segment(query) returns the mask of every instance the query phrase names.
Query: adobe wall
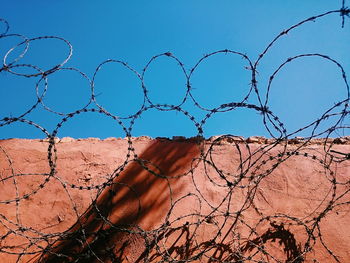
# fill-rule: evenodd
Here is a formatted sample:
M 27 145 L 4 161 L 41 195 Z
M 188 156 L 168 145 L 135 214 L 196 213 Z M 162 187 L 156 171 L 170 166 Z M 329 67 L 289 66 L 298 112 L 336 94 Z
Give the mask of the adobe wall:
M 288 141 L 276 141 L 258 137 L 244 138 L 232 136 L 217 137 L 206 140 L 199 138 L 186 139 L 181 137 L 152 139 L 148 137 L 125 139 L 110 138 L 103 140 L 93 138 L 77 140 L 69 138 L 46 140 L 9 139 L 0 141 L 0 261 L 5 262 L 107 262 L 143 262 L 147 260 L 152 262 L 285 262 L 350 262 L 350 221 L 349 206 L 350 144 L 348 138 L 306 140 L 299 138 Z

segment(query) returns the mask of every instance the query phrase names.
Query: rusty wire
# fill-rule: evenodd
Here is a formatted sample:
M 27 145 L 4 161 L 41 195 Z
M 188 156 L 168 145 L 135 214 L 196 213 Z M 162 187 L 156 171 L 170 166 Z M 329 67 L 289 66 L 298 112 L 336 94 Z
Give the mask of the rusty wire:
M 276 256 L 272 255 L 266 247 L 266 242 L 277 238 L 285 248 L 286 262 L 303 262 L 311 257 L 316 242 L 321 243 L 333 261 L 342 262 L 323 239 L 320 224 L 332 211 L 341 206 L 348 206 L 350 201 L 344 201 L 344 196 L 348 195 L 350 190 L 345 190 L 339 186 L 349 186 L 350 180 L 340 181 L 336 175 L 335 166 L 349 161 L 349 153 L 344 153 L 331 147 L 338 142 L 329 138 L 335 131 L 350 128 L 343 125 L 344 119 L 349 116 L 349 106 L 350 92 L 345 70 L 341 64 L 327 55 L 315 53 L 302 54 L 291 57 L 281 64 L 270 77 L 268 82 L 265 102 L 261 97 L 259 85 L 256 78 L 260 62 L 273 46 L 288 33 L 310 22 L 314 22 L 331 15 L 340 15 L 342 19 L 341 27 L 350 13 L 343 0 L 341 8 L 308 18 L 284 30 L 273 39 L 254 62 L 246 54 L 228 49 L 220 50 L 204 55 L 190 70 L 186 70 L 181 60 L 169 52 L 154 56 L 139 73 L 125 62 L 111 59 L 102 62 L 97 68 L 91 79 L 78 69 L 64 67 L 72 55 L 73 46 L 63 38 L 52 36 L 30 38 L 17 34 L 9 34 L 9 25 L 6 20 L 0 19 L 6 29 L 0 35 L 0 39 L 13 36 L 24 39 L 5 54 L 0 72 L 39 79 L 36 88 L 37 101 L 18 116 L 0 116 L 0 127 L 11 125 L 15 123 L 25 123 L 42 131 L 48 140 L 47 161 L 51 171 L 42 174 L 43 181 L 32 191 L 20 196 L 16 181 L 21 177 L 30 175 L 16 172 L 12 167 L 12 160 L 5 148 L 0 146 L 0 151 L 11 168 L 10 176 L 0 176 L 0 185 L 14 184 L 17 189 L 12 199 L 0 200 L 0 204 L 15 205 L 17 218 L 15 222 L 0 214 L 0 227 L 6 229 L 6 233 L 0 237 L 0 256 L 7 254 L 16 255 L 16 262 L 22 262 L 23 256 L 32 255 L 39 262 L 120 262 L 124 260 L 122 253 L 125 247 L 107 246 L 102 251 L 96 244 L 100 240 L 122 233 L 143 240 L 144 251 L 138 262 L 282 262 Z M 100 184 L 77 184 L 66 181 L 58 175 L 56 162 L 57 156 L 56 139 L 61 127 L 76 116 L 87 112 L 103 115 L 113 120 L 123 131 L 128 142 L 128 150 L 125 161 Z M 338 69 L 347 91 L 347 96 L 305 127 L 301 127 L 295 132 L 289 133 L 280 119 L 269 109 L 269 92 L 276 76 L 288 64 L 305 57 L 317 57 L 333 64 Z M 151 230 L 145 230 L 137 225 L 114 224 L 97 203 L 98 197 L 108 190 L 113 197 L 113 186 L 119 183 L 117 177 L 133 163 L 138 163 L 153 176 L 169 180 L 173 178 L 190 177 L 196 190 L 176 197 L 170 195 L 171 206 L 166 215 L 162 225 Z M 195 142 L 200 150 L 200 155 L 194 158 L 189 169 L 185 172 L 169 177 L 155 169 L 153 164 L 135 152 L 132 137 L 134 125 L 143 113 L 151 109 L 162 111 L 175 111 L 187 117 L 197 129 L 198 133 Z M 329 190 L 324 197 L 322 209 L 315 208 L 315 212 L 303 218 L 284 213 L 267 214 L 256 206 L 255 202 L 259 187 L 286 161 L 300 158 L 308 159 L 310 163 L 316 163 L 329 183 Z M 87 229 L 83 222 L 77 221 L 80 226 L 76 230 L 68 229 L 63 232 L 49 234 L 21 224 L 18 207 L 20 203 L 45 190 L 47 184 L 52 180 L 58 181 L 69 196 L 69 189 L 77 189 L 83 191 L 97 191 L 96 199 L 91 202 L 90 212 L 97 214 L 104 227 L 92 232 Z M 213 108 L 206 108 L 198 102 L 192 91 L 191 78 L 199 65 L 207 59 L 218 54 L 230 54 L 240 57 L 246 62 L 251 73 L 250 89 L 241 101 L 225 103 Z M 108 63 L 117 63 L 133 73 L 140 81 L 144 96 L 142 105 L 136 112 L 127 116 L 120 116 L 113 114 L 103 107 L 95 93 L 95 79 L 100 69 Z M 203 147 L 203 128 L 207 121 L 220 112 L 234 111 L 241 108 L 251 110 L 261 114 L 265 128 L 272 138 L 265 146 L 253 150 L 245 140 L 232 135 L 223 135 L 212 140 L 207 148 Z M 177 63 L 186 79 L 187 89 L 179 105 L 157 104 L 152 101 L 144 77 L 151 63 L 161 57 L 173 60 Z M 76 71 L 88 81 L 91 93 L 89 101 L 81 108 L 68 113 L 57 111 L 45 105 L 44 98 L 49 87 L 47 78 L 63 70 Z M 33 41 L 39 41 L 45 39 L 52 39 L 63 42 L 69 48 L 66 57 L 58 64 L 46 69 L 29 64 L 21 64 L 20 60 L 25 56 Z M 216 162 L 213 154 L 215 147 L 229 140 L 236 149 L 241 163 L 235 172 L 222 170 Z M 204 166 L 206 181 L 225 192 L 222 201 L 217 204 L 208 199 L 197 184 L 196 171 L 200 165 Z M 42 107 L 46 110 L 62 117 L 52 132 L 29 119 L 31 112 L 38 107 Z M 172 213 L 179 203 L 193 197 L 198 203 L 198 207 L 177 218 L 172 218 Z M 188 236 L 187 242 L 177 247 L 167 247 L 167 240 L 178 231 L 186 232 Z M 324 153 L 311 153 L 306 146 L 313 138 L 324 136 Z M 287 147 L 293 135 L 308 128 L 312 129 L 310 137 L 300 139 L 298 146 L 291 150 Z M 202 120 L 197 120 L 191 113 L 182 107 L 186 101 L 192 101 L 195 107 L 207 114 Z M 211 224 L 214 230 L 209 240 L 199 240 L 197 231 L 205 224 Z M 228 205 L 239 189 L 245 190 L 245 198 L 234 211 Z M 14 236 L 24 238 L 27 242 L 18 247 L 1 246 L 2 242 Z M 74 252 L 56 246 L 57 242 L 63 243 L 68 240 L 76 244 L 81 244 L 81 248 Z M 306 237 L 303 243 L 296 243 L 291 227 L 302 228 Z M 259 217 L 254 226 L 245 219 L 245 211 L 253 208 Z M 321 123 L 332 117 L 335 122 L 320 132 L 317 129 Z M 20 46 L 24 50 L 13 60 L 9 61 L 10 55 Z M 248 98 L 254 93 L 258 97 L 258 104 L 248 103 Z M 78 218 L 82 216 L 77 210 L 75 201 L 71 198 L 72 206 Z M 199 213 L 201 206 L 211 207 L 208 213 Z M 262 234 L 258 229 L 267 223 L 268 231 Z M 31 73 L 20 72 L 22 68 L 33 69 Z M 240 233 L 240 227 L 247 229 L 246 233 Z M 44 90 L 40 92 L 38 86 L 44 84 Z M 222 237 L 230 233 L 230 237 L 223 241 Z M 124 185 L 133 191 L 134 185 Z M 249 152 L 248 156 L 242 154 L 243 149 Z M 131 121 L 129 126 L 125 125 L 125 120 Z M 195 216 L 195 221 L 188 220 Z

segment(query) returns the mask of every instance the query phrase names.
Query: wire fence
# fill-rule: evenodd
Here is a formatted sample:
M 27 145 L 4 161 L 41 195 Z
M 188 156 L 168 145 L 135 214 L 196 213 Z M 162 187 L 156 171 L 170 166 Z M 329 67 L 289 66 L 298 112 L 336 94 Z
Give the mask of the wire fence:
M 13 168 L 13 161 L 8 149 L 0 145 L 1 158 L 10 168 L 8 174 L 1 175 L 0 188 L 14 187 L 13 197 L 0 200 L 0 205 L 16 207 L 15 220 L 10 219 L 5 213 L 0 215 L 0 226 L 3 230 L 0 240 L 0 259 L 11 254 L 16 262 L 261 262 L 322 262 L 313 256 L 318 245 L 325 249 L 330 261 L 345 262 L 330 247 L 324 239 L 321 224 L 340 207 L 349 207 L 349 179 L 342 168 L 349 166 L 350 154 L 334 146 L 348 143 L 346 138 L 329 139 L 334 132 L 350 129 L 343 122 L 349 115 L 349 104 L 350 92 L 345 70 L 340 63 L 326 55 L 316 53 L 302 54 L 288 58 L 269 78 L 266 99 L 262 99 L 256 76 L 259 68 L 259 63 L 276 43 L 290 32 L 308 23 L 315 22 L 328 16 L 340 15 L 342 28 L 350 12 L 343 0 L 341 8 L 308 18 L 279 33 L 254 62 L 246 54 L 228 49 L 217 51 L 203 56 L 192 69 L 186 70 L 181 60 L 169 52 L 152 57 L 140 73 L 122 61 L 110 59 L 100 63 L 91 79 L 78 69 L 64 66 L 71 58 L 73 48 L 69 41 L 59 37 L 49 36 L 30 38 L 17 34 L 9 33 L 10 26 L 6 20 L 0 19 L 4 29 L 0 36 L 0 40 L 14 36 L 22 38 L 21 42 L 6 52 L 0 71 L 20 77 L 38 78 L 36 89 L 37 101 L 18 116 L 0 116 L 0 128 L 18 123 L 30 125 L 44 133 L 48 144 L 47 153 L 48 173 L 22 173 Z M 289 134 L 280 118 L 269 109 L 269 95 L 271 86 L 279 72 L 292 62 L 305 57 L 317 57 L 331 63 L 338 68 L 347 91 L 347 97 L 335 104 L 307 126 L 301 127 L 295 132 Z M 119 125 L 125 134 L 127 145 L 126 158 L 114 171 L 105 175 L 105 180 L 98 183 L 72 183 L 60 177 L 57 161 L 58 147 L 56 137 L 62 126 L 71 119 L 88 112 L 102 114 Z M 296 216 L 292 213 L 278 213 L 264 209 L 258 206 L 259 191 L 270 178 L 274 178 L 282 166 L 294 160 L 296 165 L 300 159 L 307 160 L 312 168 L 316 166 L 328 189 L 319 197 L 322 201 L 306 216 Z M 226 103 L 210 109 L 200 105 L 192 91 L 191 78 L 200 64 L 216 54 L 231 54 L 239 57 L 248 63 L 251 74 L 250 89 L 241 101 Z M 118 64 L 135 74 L 142 84 L 143 104 L 136 112 L 128 116 L 118 116 L 108 111 L 101 105 L 95 92 L 95 79 L 102 66 L 113 63 Z M 20 206 L 26 201 L 47 190 L 51 181 L 57 182 L 68 195 L 77 220 L 73 226 L 61 232 L 49 233 L 21 224 Z M 135 153 L 133 128 L 144 112 L 150 110 L 179 112 L 190 120 L 198 131 L 197 137 L 182 142 L 180 147 L 170 141 L 158 140 L 140 154 Z M 224 135 L 205 141 L 203 134 L 205 123 L 218 113 L 235 111 L 239 109 L 249 109 L 262 115 L 264 127 L 272 139 L 266 140 L 257 148 L 252 147 L 248 141 L 232 135 Z M 151 64 L 161 56 L 176 61 L 187 81 L 186 95 L 178 105 L 153 103 L 143 79 Z M 47 78 L 59 71 L 76 71 L 87 79 L 91 92 L 88 104 L 69 113 L 60 112 L 47 106 L 44 101 L 49 86 Z M 32 43 L 44 39 L 62 41 L 69 49 L 67 56 L 58 64 L 46 70 L 30 64 L 21 64 L 21 59 L 25 57 Z M 145 218 L 150 200 L 145 201 L 144 196 L 151 192 L 159 198 L 164 193 L 150 189 L 161 184 L 167 191 L 167 201 L 171 205 L 159 217 L 163 221 L 158 227 L 146 228 L 140 218 Z M 29 119 L 31 112 L 38 107 L 62 117 L 52 132 Z M 214 150 L 224 142 L 231 142 L 237 158 L 235 169 L 230 167 L 225 170 L 221 166 Z M 77 201 L 70 194 L 71 190 L 95 192 L 89 207 L 84 213 L 78 212 Z M 27 193 L 21 194 L 19 183 L 23 179 L 34 175 L 42 177 L 42 182 Z M 211 200 L 198 180 L 201 175 L 207 184 L 219 189 L 217 201 Z M 195 107 L 206 114 L 200 122 L 182 106 L 188 101 L 192 101 Z M 315 153 L 310 150 L 309 143 L 322 135 L 323 151 Z M 187 193 L 174 188 L 173 183 L 186 179 L 192 188 Z M 282 248 L 282 257 L 276 256 L 268 243 L 277 240 Z M 310 137 L 290 140 L 295 133 L 311 128 Z M 176 212 L 178 205 L 187 202 L 194 204 L 188 211 Z M 318 127 L 330 118 L 333 122 L 319 133 Z M 135 206 L 136 216 L 125 211 L 125 206 Z M 257 104 L 247 103 L 252 93 L 258 98 Z M 295 228 L 304 233 L 301 241 L 296 238 Z M 13 239 L 21 240 L 19 245 L 5 245 Z M 180 160 L 182 169 L 170 169 Z M 253 210 L 256 215 L 253 221 L 248 215 Z M 139 248 L 139 254 L 129 249 L 134 246 Z M 148 179 L 147 190 L 142 186 Z M 44 84 L 44 90 L 39 89 L 40 84 Z M 239 202 L 234 200 L 238 197 L 242 198 Z M 127 119 L 131 125 L 124 124 Z M 16 58 L 9 59 L 16 53 Z

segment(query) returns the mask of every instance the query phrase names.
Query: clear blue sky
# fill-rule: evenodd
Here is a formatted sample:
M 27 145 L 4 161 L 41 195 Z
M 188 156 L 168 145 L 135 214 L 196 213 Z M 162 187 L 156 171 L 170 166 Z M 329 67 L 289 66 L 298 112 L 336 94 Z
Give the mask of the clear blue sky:
M 91 79 L 97 66 L 106 59 L 123 60 L 141 74 L 144 67 L 153 56 L 168 51 L 180 59 L 188 72 L 203 55 L 219 50 L 228 49 L 244 53 L 253 61 L 280 32 L 304 19 L 332 10 L 341 9 L 341 0 L 309 0 L 305 1 L 287 0 L 225 0 L 211 1 L 207 0 L 105 1 L 41 1 L 5 0 L 1 2 L 0 16 L 10 23 L 9 34 L 22 34 L 29 38 L 41 36 L 57 36 L 67 39 L 73 46 L 73 56 L 64 66 L 78 68 Z M 275 78 L 271 88 L 268 107 L 278 116 L 290 133 L 312 122 L 336 103 L 347 98 L 347 91 L 339 69 L 335 64 L 317 57 L 306 57 L 289 63 Z M 345 19 L 345 27 L 341 28 L 342 18 L 336 13 L 306 24 L 290 32 L 276 43 L 259 63 L 257 79 L 260 94 L 264 102 L 269 77 L 287 58 L 306 53 L 321 53 L 338 61 L 349 75 L 350 69 L 350 18 Z M 191 78 L 192 94 L 203 107 L 213 108 L 227 102 L 240 102 L 250 89 L 251 72 L 244 67 L 250 66 L 237 55 L 219 54 L 209 58 L 199 65 Z M 140 81 L 134 74 L 118 64 L 109 63 L 102 67 L 95 78 L 95 91 L 98 103 L 108 111 L 118 116 L 126 116 L 134 113 L 142 106 L 143 94 Z M 186 79 L 181 69 L 173 59 L 163 56 L 152 63 L 143 78 L 153 103 L 179 104 L 186 93 Z M 82 108 L 89 101 L 90 91 L 89 81 L 75 71 L 63 70 L 48 76 L 48 89 L 43 102 L 53 110 L 66 113 Z M 19 77 L 3 71 L 0 75 L 0 120 L 6 117 L 17 117 L 31 107 L 36 101 L 36 85 L 40 77 L 29 78 Z M 269 136 L 262 122 L 262 115 L 251 109 L 239 109 L 230 112 L 214 114 L 203 127 L 205 136 L 224 134 Z M 179 112 L 162 112 L 152 109 L 145 112 L 136 121 L 131 135 L 167 136 L 182 135 L 189 137 L 197 134 L 196 128 L 188 118 Z M 115 121 L 100 114 L 85 113 L 71 119 L 59 129 L 57 137 L 125 137 L 124 133 Z M 48 39 L 32 42 L 26 56 L 17 63 L 33 64 L 45 70 L 63 61 L 69 50 L 63 41 Z M 0 138 L 43 138 L 44 133 L 22 122 L 0 127 Z M 36 122 L 51 133 L 62 117 L 38 107 L 23 118 Z M 0 54 L 1 58 L 12 46 L 21 41 L 20 37 L 13 36 L 0 39 Z M 197 110 L 189 99 L 184 106 L 199 122 L 207 112 Z M 22 46 L 9 55 L 9 61 L 23 50 Z M 257 104 L 257 97 L 252 93 L 247 103 Z M 320 125 L 319 132 L 336 120 L 331 120 Z M 294 135 L 307 137 L 310 133 L 310 129 Z M 39 94 L 43 89 L 43 81 L 38 86 Z M 350 124 L 348 116 L 342 124 Z M 350 134 L 347 129 L 339 133 Z M 15 70 L 27 70 L 22 67 Z M 129 125 L 125 119 L 125 126 Z

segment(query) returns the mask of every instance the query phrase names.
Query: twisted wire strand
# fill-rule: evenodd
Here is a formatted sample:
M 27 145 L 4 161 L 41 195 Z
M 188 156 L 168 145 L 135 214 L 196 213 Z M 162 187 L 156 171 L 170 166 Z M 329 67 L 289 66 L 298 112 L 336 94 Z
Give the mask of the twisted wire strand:
M 257 80 L 259 64 L 280 39 L 292 31 L 310 22 L 315 22 L 330 15 L 339 14 L 342 19 L 341 27 L 350 13 L 343 0 L 341 8 L 308 18 L 282 31 L 265 48 L 255 61 L 243 53 L 228 49 L 220 50 L 204 55 L 190 70 L 186 70 L 181 60 L 171 53 L 167 52 L 153 56 L 140 73 L 125 62 L 113 59 L 106 60 L 98 65 L 91 79 L 77 68 L 64 66 L 72 58 L 73 48 L 69 41 L 61 37 L 47 36 L 30 38 L 17 34 L 9 34 L 10 25 L 5 19 L 0 19 L 5 29 L 0 34 L 0 40 L 10 37 L 20 37 L 21 41 L 5 53 L 0 70 L 16 76 L 39 79 L 36 83 L 36 102 L 18 116 L 0 116 L 0 128 L 18 123 L 29 125 L 43 133 L 47 143 L 47 172 L 21 172 L 14 169 L 11 155 L 5 146 L 0 145 L 2 165 L 9 167 L 4 174 L 0 174 L 0 187 L 5 188 L 11 185 L 15 190 L 12 197 L 0 200 L 0 205 L 15 206 L 15 218 L 0 213 L 0 227 L 3 231 L 0 237 L 0 256 L 14 255 L 14 262 L 260 262 L 302 262 L 313 257 L 313 252 L 321 246 L 327 251 L 329 258 L 336 262 L 342 260 L 324 238 L 321 222 L 341 207 L 349 207 L 349 178 L 338 170 L 349 165 L 350 154 L 342 152 L 335 146 L 345 143 L 344 138 L 330 139 L 334 132 L 350 129 L 343 121 L 349 117 L 350 90 L 344 67 L 336 60 L 324 54 L 314 53 L 300 54 L 289 58 L 277 67 L 269 78 L 264 101 L 261 96 L 261 87 Z M 270 92 L 276 77 L 284 67 L 296 61 L 316 57 L 332 64 L 338 69 L 346 90 L 346 97 L 329 108 L 318 118 L 292 132 L 288 131 L 278 116 L 270 110 Z M 57 136 L 65 124 L 82 114 L 97 114 L 107 117 L 120 128 L 126 137 L 126 150 L 125 159 L 99 181 L 87 179 L 83 183 L 61 176 L 59 170 Z M 260 206 L 259 200 L 264 197 L 262 190 L 269 179 L 278 175 L 278 169 L 290 162 L 296 163 L 303 158 L 317 171 L 326 188 L 311 210 L 301 215 L 291 212 L 273 212 Z M 198 67 L 210 58 L 220 54 L 227 54 L 239 57 L 249 65 L 245 68 L 251 72 L 250 89 L 240 101 L 232 101 L 210 108 L 200 104 L 193 91 L 191 80 Z M 106 64 L 117 64 L 134 74 L 140 82 L 143 98 L 141 105 L 134 113 L 124 116 L 114 114 L 100 102 L 95 90 L 97 74 Z M 139 154 L 134 146 L 133 130 L 136 122 L 149 110 L 164 112 L 172 111 L 182 115 L 192 123 L 198 136 L 184 141 L 182 147 L 173 149 L 171 141 L 159 140 Z M 21 204 L 48 190 L 51 182 L 57 183 L 70 201 L 76 223 L 63 231 L 52 232 L 23 224 L 21 217 Z M 272 139 L 267 139 L 257 148 L 240 137 L 227 134 L 208 140 L 203 139 L 206 122 L 221 112 L 232 112 L 239 109 L 251 110 L 262 115 L 263 124 Z M 150 67 L 158 58 L 170 59 L 178 65 L 186 80 L 186 90 L 178 105 L 154 102 L 145 80 Z M 62 112 L 45 104 L 45 98 L 50 86 L 48 80 L 54 74 L 68 71 L 77 73 L 87 81 L 90 90 L 89 99 L 82 107 L 69 112 Z M 161 218 L 162 224 L 150 228 L 143 227 L 140 221 L 147 209 L 141 200 L 145 190 L 142 185 L 133 181 L 133 177 L 148 180 L 150 185 L 161 184 L 167 193 L 166 200 L 170 205 Z M 57 65 L 42 69 L 36 65 L 21 63 L 32 42 L 47 40 L 62 41 L 68 48 L 66 56 Z M 30 113 L 38 107 L 61 118 L 52 132 L 30 119 Z M 216 148 L 227 143 L 231 145 L 236 159 L 230 167 L 223 167 L 217 156 Z M 91 199 L 87 210 L 81 211 L 74 190 L 91 192 Z M 27 178 L 40 178 L 40 182 L 29 192 L 23 194 L 20 190 L 21 181 Z M 183 106 L 189 101 L 205 115 L 200 121 Z M 204 177 L 205 183 L 218 189 L 219 195 L 215 198 L 210 197 L 201 183 Z M 322 135 L 323 151 L 314 152 L 308 145 Z M 278 239 L 285 257 L 277 256 L 268 244 Z M 289 138 L 311 127 L 310 135 L 295 142 Z M 192 188 L 181 191 L 173 184 L 177 180 L 185 180 Z M 135 259 L 129 249 L 133 244 L 142 248 L 142 253 Z M 177 161 L 176 157 L 185 161 L 174 171 L 166 167 Z M 331 118 L 336 121 L 319 131 L 320 124 Z M 10 56 L 19 48 L 23 48 L 19 55 L 10 61 Z M 187 210 L 179 212 L 178 207 L 187 207 L 186 203 L 196 204 Z M 250 103 L 249 99 L 254 94 L 259 99 L 257 104 Z M 6 245 L 16 237 L 22 243 L 15 245 Z M 117 218 L 120 211 L 124 211 L 129 217 Z M 165 160 L 161 159 L 171 152 L 175 156 Z M 31 73 L 22 73 L 19 69 L 30 69 Z M 248 216 L 252 210 L 257 217 L 253 219 Z M 161 192 L 158 198 L 164 198 Z

